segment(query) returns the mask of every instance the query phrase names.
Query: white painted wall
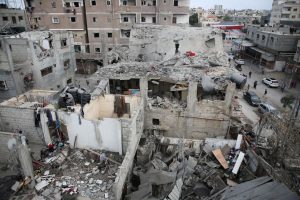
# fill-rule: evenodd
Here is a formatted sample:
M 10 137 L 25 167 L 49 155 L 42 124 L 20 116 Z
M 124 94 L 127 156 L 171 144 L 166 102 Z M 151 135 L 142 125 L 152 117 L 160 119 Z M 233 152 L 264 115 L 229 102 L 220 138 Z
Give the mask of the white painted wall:
M 177 18 L 177 24 L 188 24 L 189 22 L 189 15 L 174 15 L 176 14 L 172 15 Z
M 117 119 L 106 118 L 102 120 L 96 120 L 98 121 L 91 120 L 87 120 L 80 117 L 81 123 L 80 125 L 79 120 L 79 115 L 76 113 L 71 113 L 59 112 L 59 117 L 66 126 L 67 127 L 70 145 L 72 148 L 77 134 L 76 148 L 88 148 L 98 150 L 105 150 L 113 152 L 118 152 L 122 155 L 121 125 L 121 122 Z

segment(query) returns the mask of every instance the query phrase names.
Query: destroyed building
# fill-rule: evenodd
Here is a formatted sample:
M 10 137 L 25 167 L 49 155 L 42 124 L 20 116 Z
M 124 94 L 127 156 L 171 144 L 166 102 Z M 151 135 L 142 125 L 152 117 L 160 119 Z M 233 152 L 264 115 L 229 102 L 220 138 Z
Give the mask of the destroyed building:
M 137 26 L 134 32 L 127 59 L 116 54 L 112 55 L 110 65 L 100 68 L 97 72 L 87 79 L 93 92 L 89 93 L 82 87 L 69 85 L 60 91 L 33 90 L 0 103 L 0 133 L 2 137 L 1 162 L 7 166 L 21 172 L 22 179 L 18 180 L 14 178 L 7 191 L 16 198 L 25 196 L 37 199 L 64 199 L 82 197 L 89 199 L 130 199 L 134 200 L 151 199 L 177 200 L 182 199 L 270 199 L 274 198 L 299 199 L 297 195 L 289 190 L 296 191 L 300 188 L 294 173 L 285 169 L 290 168 L 297 171 L 297 148 L 286 148 L 286 142 L 300 141 L 298 137 L 284 137 L 291 127 L 284 125 L 285 121 L 281 120 L 283 126 L 271 126 L 273 118 L 268 116 L 262 118 L 257 129 L 248 124 L 242 124 L 242 119 L 236 112 L 235 89 L 244 87 L 247 79 L 228 63 L 228 56 L 224 53 L 220 34 L 212 29 L 184 28 L 172 28 L 171 32 L 161 26 L 150 29 L 145 26 Z M 283 169 L 280 158 L 272 160 L 280 147 L 281 155 L 286 150 L 290 150 Z M 189 33 L 194 37 L 185 37 Z
M 73 35 L 69 32 L 57 32 L 45 31 L 43 32 L 37 31 L 35 32 L 25 32 L 15 35 L 0 38 L 0 96 L 0 101 L 14 97 L 32 89 L 38 89 L 59 90 L 63 88 L 74 81 L 74 76 L 76 68 L 75 57 L 73 47 Z

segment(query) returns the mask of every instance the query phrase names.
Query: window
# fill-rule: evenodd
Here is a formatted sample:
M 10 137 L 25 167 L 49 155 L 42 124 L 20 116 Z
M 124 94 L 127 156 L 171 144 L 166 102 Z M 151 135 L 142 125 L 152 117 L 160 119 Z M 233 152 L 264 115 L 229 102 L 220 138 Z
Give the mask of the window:
M 2 19 L 4 21 L 8 21 L 8 17 L 7 16 L 3 16 Z
M 101 51 L 101 49 L 99 48 L 95 48 L 95 52 L 98 53 L 102 52 Z
M 41 75 L 44 76 L 45 76 L 53 72 L 52 67 L 53 66 L 50 66 L 41 70 Z
M 70 2 L 65 2 L 65 7 L 71 7 L 71 6 Z
M 52 23 L 54 24 L 58 24 L 59 22 L 59 18 L 57 17 L 52 17 Z
M 107 5 L 110 6 L 111 4 L 111 0 L 107 0 Z
M 146 18 L 145 17 L 141 17 L 141 22 L 146 22 Z
M 94 33 L 94 38 L 99 38 L 100 36 L 100 34 L 98 33 Z
M 128 17 L 124 17 L 123 20 L 123 22 L 128 22 L 129 21 Z
M 56 2 L 54 1 L 51 2 L 51 7 L 54 8 L 56 8 Z
M 68 59 L 64 61 L 64 68 L 65 70 L 69 68 L 70 66 L 70 59 Z
M 17 23 L 16 17 L 14 16 L 12 16 L 12 23 L 15 24 Z
M 78 2 L 74 2 L 74 7 L 79 7 L 80 5 L 80 3 Z
M 72 78 L 71 78 L 67 80 L 67 84 L 71 84 L 72 82 Z
M 97 18 L 95 17 L 93 17 L 93 22 L 96 22 L 97 20 Z
M 274 42 L 274 37 L 269 38 L 271 39 L 271 44 L 275 43 Z
M 125 0 L 122 2 L 123 5 L 127 5 L 127 1 Z
M 294 8 L 293 11 L 296 12 L 297 12 L 297 8 Z
M 166 21 L 166 17 L 165 16 L 164 21 Z
M 96 6 L 96 0 L 92 0 L 91 3 L 92 6 Z
M 67 45 L 67 39 L 65 38 L 64 37 L 61 41 L 61 47 L 66 47 Z
M 76 22 L 76 17 L 70 17 L 70 21 L 72 22 Z
M 156 17 L 152 17 L 152 23 L 156 23 Z
M 8 89 L 6 81 L 0 80 L 0 90 L 8 90 Z
M 18 16 L 19 21 L 22 21 L 23 20 L 23 16 Z
M 112 49 L 113 48 L 108 48 L 108 51 L 111 51 Z
M 144 0 L 143 0 L 141 4 L 144 5 L 146 5 L 146 1 Z
M 174 6 L 178 6 L 178 0 L 174 0 Z
M 292 18 L 295 19 L 297 17 L 294 15 L 292 15 Z
M 158 119 L 153 118 L 152 120 L 152 124 L 155 125 L 160 125 L 160 120 Z
M 153 6 L 156 6 L 156 0 L 153 0 Z
M 260 35 L 258 33 L 256 37 L 258 40 L 260 37 Z
M 175 24 L 177 23 L 177 18 L 175 17 L 172 18 L 172 23 Z
M 81 52 L 81 46 L 79 45 L 74 45 L 74 48 L 75 52 Z
M 265 35 L 263 35 L 262 38 L 263 42 L 265 39 Z
M 112 38 L 112 33 L 107 33 L 108 38 Z

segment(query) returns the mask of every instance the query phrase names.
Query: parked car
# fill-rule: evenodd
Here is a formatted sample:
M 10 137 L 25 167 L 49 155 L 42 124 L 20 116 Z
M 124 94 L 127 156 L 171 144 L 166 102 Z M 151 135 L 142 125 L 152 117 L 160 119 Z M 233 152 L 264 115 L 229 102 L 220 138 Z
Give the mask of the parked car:
M 258 111 L 263 114 L 266 113 L 270 113 L 268 112 L 274 113 L 276 112 L 276 108 L 275 108 L 269 104 L 266 103 L 262 103 L 258 105 Z
M 279 86 L 279 84 L 278 80 L 277 80 L 273 78 L 264 78 L 262 81 L 263 83 L 269 87 L 276 88 L 280 87 Z
M 234 55 L 233 53 L 229 53 L 228 55 L 229 59 L 233 60 L 235 56 Z
M 244 98 L 251 106 L 255 106 L 257 107 L 261 102 L 260 98 L 253 92 L 252 91 L 249 91 L 245 92 L 243 96 L 244 96 Z
M 242 65 L 246 64 L 244 63 L 246 62 L 242 59 L 235 59 L 235 63 Z

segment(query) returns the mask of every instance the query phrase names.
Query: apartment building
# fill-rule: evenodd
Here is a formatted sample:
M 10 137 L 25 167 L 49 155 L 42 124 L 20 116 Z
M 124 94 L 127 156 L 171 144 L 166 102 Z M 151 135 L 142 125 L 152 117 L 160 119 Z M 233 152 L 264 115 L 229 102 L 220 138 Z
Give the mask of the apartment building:
M 27 23 L 26 22 L 25 14 L 24 10 L 12 8 L 10 8 L 6 5 L 8 4 L 0 4 L 0 34 L 3 35 L 10 34 L 19 33 L 26 30 Z
M 75 51 L 83 53 L 93 53 L 92 59 L 96 58 L 100 59 L 102 53 L 109 51 L 114 47 L 120 45 L 128 45 L 131 29 L 134 24 L 154 24 L 167 25 L 188 24 L 189 20 L 189 0 L 51 0 L 47 1 L 39 0 L 26 0 L 26 4 L 28 11 L 32 29 L 61 30 L 73 31 L 74 35 Z M 87 54 L 85 58 L 89 57 Z
M 295 26 L 299 27 L 300 25 L 300 0 L 274 0 L 273 2 L 271 15 L 270 26 L 287 25 Z

